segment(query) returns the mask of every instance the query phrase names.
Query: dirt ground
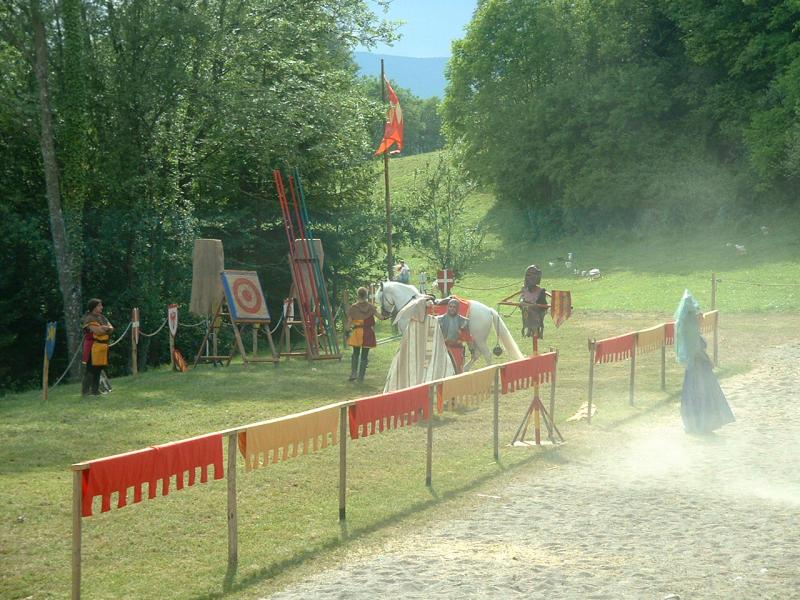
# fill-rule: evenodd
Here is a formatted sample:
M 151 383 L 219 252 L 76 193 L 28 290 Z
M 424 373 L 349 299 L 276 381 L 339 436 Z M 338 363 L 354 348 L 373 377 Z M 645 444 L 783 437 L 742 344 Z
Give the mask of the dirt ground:
M 800 408 L 797 390 L 800 377 L 800 340 L 764 351 L 762 366 L 721 383 L 738 421 L 707 437 L 684 434 L 677 405 L 614 430 L 598 430 L 604 452 L 570 461 L 551 449 L 551 468 L 523 474 L 484 496 L 478 507 L 456 518 L 387 542 L 376 555 L 359 557 L 269 597 L 273 600 L 308 598 L 415 598 L 704 599 L 800 599 Z

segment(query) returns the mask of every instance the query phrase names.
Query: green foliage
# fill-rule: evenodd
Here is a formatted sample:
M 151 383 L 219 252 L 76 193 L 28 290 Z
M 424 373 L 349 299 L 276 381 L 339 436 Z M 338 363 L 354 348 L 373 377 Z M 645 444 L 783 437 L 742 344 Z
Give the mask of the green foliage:
M 253 4 L 193 0 L 189 2 L 135 0 L 107 3 L 90 0 L 70 0 L 46 5 L 57 144 L 67 225 L 83 254 L 78 264 L 86 297 L 102 296 L 112 322 L 125 326 L 133 306 L 140 307 L 143 327 L 150 332 L 163 320 L 167 303 L 189 304 L 192 244 L 198 236 L 223 239 L 227 267 L 258 270 L 274 313 L 289 289 L 286 239 L 271 170 L 298 166 L 302 175 L 315 234 L 322 238 L 336 287 L 365 280 L 379 248 L 370 234 L 374 227 L 371 129 L 382 121 L 384 112 L 365 97 L 350 56 L 354 46 L 392 38 L 391 27 L 377 19 L 363 0 L 326 0 L 314 3 L 265 0 Z M 0 342 L 3 358 L 12 349 L 27 362 L 6 371 L 0 386 L 28 383 L 40 372 L 41 340 L 38 331 L 63 312 L 59 302 L 38 288 L 54 286 L 53 260 L 41 249 L 40 226 L 47 223 L 37 136 L 35 101 L 25 3 L 14 1 L 0 7 L 0 127 L 0 163 L 12 178 L 3 178 L 4 197 L 13 199 L 2 227 L 29 233 L 6 237 L 21 242 L 17 254 L 33 258 L 24 274 L 14 268 L 3 272 L 4 281 L 24 277 L 17 294 L 5 294 L 4 302 L 27 300 L 8 314 L 9 329 Z M 168 349 L 164 339 L 147 340 L 141 347 L 140 366 L 165 361 Z M 113 355 L 113 373 L 124 372 L 131 360 L 123 343 Z M 32 298 L 38 309 L 26 306 Z
M 452 155 L 442 152 L 429 159 L 421 168 L 415 169 L 413 182 L 397 204 L 399 219 L 407 236 L 407 243 L 420 245 L 415 250 L 433 265 L 450 268 L 459 273 L 466 271 L 482 256 L 485 233 L 481 229 L 478 222 L 472 222 L 467 216 L 468 197 L 474 190 L 474 185 L 458 167 L 452 164 Z
M 789 35 L 798 11 L 791 2 L 748 3 L 614 1 L 610 3 L 549 1 L 534 3 L 512 0 L 481 3 L 464 39 L 455 44 L 443 114 L 448 138 L 460 151 L 471 174 L 496 191 L 501 199 L 525 208 L 533 236 L 550 236 L 642 225 L 687 226 L 735 212 L 769 190 L 772 201 L 786 204 L 797 200 L 788 190 L 797 173 L 798 110 L 795 39 Z

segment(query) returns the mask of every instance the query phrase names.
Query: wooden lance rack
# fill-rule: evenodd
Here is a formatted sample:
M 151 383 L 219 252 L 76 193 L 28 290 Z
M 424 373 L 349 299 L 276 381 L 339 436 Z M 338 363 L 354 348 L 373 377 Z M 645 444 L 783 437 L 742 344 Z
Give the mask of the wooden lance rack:
M 290 197 L 288 196 L 280 170 L 275 170 L 273 174 L 277 190 L 289 247 L 289 265 L 293 280 L 286 306 L 281 342 L 283 356 L 305 356 L 308 360 L 341 359 L 335 326 L 335 318 L 329 298 L 322 268 L 323 253 L 321 241 L 314 238 L 306 207 L 305 198 L 298 170 L 294 169 L 293 175 L 288 177 Z M 305 348 L 303 352 L 291 350 L 291 334 L 293 326 L 305 339 Z M 299 310 L 299 318 L 295 315 L 293 306 L 296 297 Z

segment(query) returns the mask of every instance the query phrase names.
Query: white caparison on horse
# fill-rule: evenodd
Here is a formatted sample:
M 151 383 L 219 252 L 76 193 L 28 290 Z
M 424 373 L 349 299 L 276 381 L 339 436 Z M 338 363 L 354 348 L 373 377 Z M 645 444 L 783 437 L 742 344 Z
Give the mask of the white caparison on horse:
M 489 337 L 493 324 L 500 344 L 505 349 L 512 361 L 524 358 L 523 354 L 497 311 L 476 300 L 470 300 L 469 319 L 469 331 L 474 341 L 474 346 L 470 345 L 471 358 L 464 366 L 465 371 L 477 361 L 478 353 L 491 365 L 493 356 L 488 344 Z M 401 333 L 405 333 L 409 321 L 398 314 L 407 303 L 416 298 L 424 296 L 415 286 L 394 281 L 386 281 L 381 284 L 376 296 L 376 300 L 384 316 L 391 316 L 394 322 L 399 328 Z

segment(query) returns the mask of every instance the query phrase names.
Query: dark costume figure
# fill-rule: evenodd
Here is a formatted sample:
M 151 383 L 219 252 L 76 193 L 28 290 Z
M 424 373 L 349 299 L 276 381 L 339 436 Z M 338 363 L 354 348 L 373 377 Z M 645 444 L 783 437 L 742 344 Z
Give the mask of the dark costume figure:
M 531 265 L 526 270 L 524 284 L 520 297 L 520 304 L 522 308 L 523 326 L 522 336 L 529 337 L 536 335 L 539 339 L 543 339 L 543 326 L 546 313 L 547 295 L 546 290 L 539 285 L 541 281 L 542 273 L 537 265 Z
M 686 366 L 681 402 L 681 413 L 685 431 L 689 433 L 708 433 L 728 423 L 734 422 L 735 418 L 713 372 L 713 365 L 706 352 L 706 343 L 700 332 L 699 318 L 700 312 L 699 305 L 686 289 L 675 315 L 676 351 L 678 360 Z
M 463 372 L 465 356 L 465 347 L 463 341 L 469 336 L 468 320 L 458 314 L 459 306 L 459 300 L 452 298 L 447 302 L 448 309 L 446 314 L 437 317 L 442 331 L 446 346 L 454 365 L 455 372 L 458 374 Z
M 100 299 L 94 298 L 88 301 L 88 312 L 83 316 L 82 321 L 84 336 L 82 361 L 85 366 L 82 388 L 82 395 L 100 395 L 100 379 L 103 368 L 108 365 L 108 342 L 110 334 L 114 328 L 102 313 L 103 305 Z
M 347 342 L 353 349 L 351 360 L 351 373 L 348 381 L 358 380 L 363 383 L 368 362 L 369 349 L 376 347 L 375 326 L 375 317 L 377 313 L 376 307 L 367 300 L 368 292 L 366 288 L 360 287 L 357 291 L 358 301 L 350 306 L 347 311 L 348 327 L 351 331 Z

